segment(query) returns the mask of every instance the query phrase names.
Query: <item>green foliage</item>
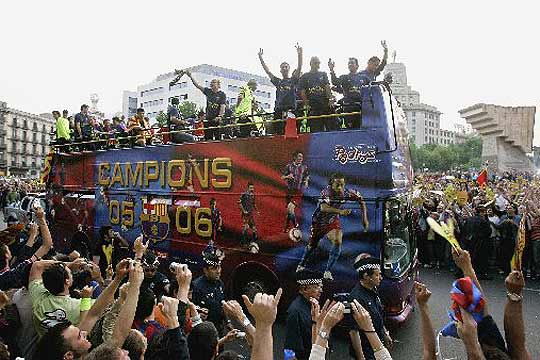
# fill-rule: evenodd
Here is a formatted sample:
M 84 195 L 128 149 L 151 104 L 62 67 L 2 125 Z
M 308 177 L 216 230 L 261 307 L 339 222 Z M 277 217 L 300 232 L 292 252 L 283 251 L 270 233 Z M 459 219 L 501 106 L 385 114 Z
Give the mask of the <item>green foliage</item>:
M 167 126 L 167 122 L 168 118 L 167 117 L 167 113 L 160 111 L 156 117 L 156 120 L 160 127 L 164 127 Z
M 453 169 L 467 170 L 472 167 L 479 169 L 482 163 L 481 159 L 482 145 L 481 137 L 473 136 L 466 139 L 465 143 L 459 144 L 452 144 L 448 146 L 444 146 L 435 144 L 427 144 L 421 147 L 411 144 L 411 155 L 413 163 L 413 168 L 418 169 L 427 168 L 431 171 L 447 171 Z
M 181 115 L 185 118 L 193 117 L 196 116 L 198 111 L 196 103 L 189 101 L 184 101 L 178 105 L 178 109 Z M 166 112 L 160 111 L 156 117 L 156 120 L 161 127 L 167 126 L 168 117 Z
M 196 116 L 198 111 L 197 110 L 197 104 L 193 102 L 189 101 L 184 101 L 179 104 L 178 109 L 181 115 L 186 118 Z

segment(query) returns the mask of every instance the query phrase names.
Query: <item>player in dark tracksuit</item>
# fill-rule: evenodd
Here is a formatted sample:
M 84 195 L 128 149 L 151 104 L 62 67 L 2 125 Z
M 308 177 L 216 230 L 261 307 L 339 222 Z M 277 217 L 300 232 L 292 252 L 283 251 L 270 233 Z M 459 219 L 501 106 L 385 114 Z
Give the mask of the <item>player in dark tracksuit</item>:
M 255 243 L 257 242 L 257 229 L 255 224 L 254 213 L 258 211 L 255 201 L 254 185 L 250 182 L 248 184 L 246 192 L 242 193 L 242 194 L 238 202 L 241 210 L 242 219 L 243 223 L 243 228 L 242 245 L 248 244 L 248 234 L 250 228 L 252 232 L 252 242 Z

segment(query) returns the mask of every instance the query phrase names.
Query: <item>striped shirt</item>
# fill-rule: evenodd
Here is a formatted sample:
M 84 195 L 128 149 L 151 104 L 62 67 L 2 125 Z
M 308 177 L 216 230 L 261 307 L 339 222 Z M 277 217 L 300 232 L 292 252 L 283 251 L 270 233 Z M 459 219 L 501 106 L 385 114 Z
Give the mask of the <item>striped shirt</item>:
M 340 196 L 333 191 L 330 185 L 322 190 L 317 207 L 312 216 L 312 227 L 323 227 L 333 223 L 339 219 L 339 214 L 327 212 L 323 212 L 321 207 L 324 203 L 335 209 L 341 209 L 349 200 L 358 201 L 362 198 L 353 191 L 345 190 L 342 196 Z
M 529 219 L 530 223 L 529 232 L 529 237 L 530 241 L 540 241 L 540 217 L 530 217 Z
M 283 172 L 283 176 L 293 175 L 293 179 L 287 179 L 288 190 L 300 190 L 309 177 L 309 173 L 308 166 L 304 164 L 295 164 L 294 162 L 290 162 L 285 168 Z

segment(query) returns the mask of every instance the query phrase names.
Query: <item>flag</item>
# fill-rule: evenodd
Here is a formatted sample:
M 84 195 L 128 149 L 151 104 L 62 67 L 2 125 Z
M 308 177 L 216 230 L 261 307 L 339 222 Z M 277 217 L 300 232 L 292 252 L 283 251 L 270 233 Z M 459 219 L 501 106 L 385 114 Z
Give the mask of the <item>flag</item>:
M 54 154 L 54 149 L 51 149 L 49 153 L 46 156 L 44 160 L 44 166 L 40 179 L 41 184 L 46 184 L 48 181 L 52 166 L 52 161 Z
M 525 227 L 526 217 L 524 213 L 520 221 L 519 228 L 517 236 L 517 240 L 515 246 L 514 254 L 511 260 L 511 269 L 514 270 L 521 271 L 522 265 L 522 258 L 524 250 L 526 243 L 526 239 L 525 235 L 526 231 Z
M 483 169 L 478 176 L 476 180 L 478 184 L 478 185 L 482 186 L 486 185 L 487 181 L 487 169 Z

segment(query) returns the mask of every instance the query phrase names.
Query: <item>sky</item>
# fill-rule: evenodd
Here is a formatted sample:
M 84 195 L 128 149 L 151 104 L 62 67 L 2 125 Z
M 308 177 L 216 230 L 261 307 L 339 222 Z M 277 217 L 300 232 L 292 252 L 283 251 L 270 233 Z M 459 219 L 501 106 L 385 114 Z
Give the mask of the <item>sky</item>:
M 212 1 L 140 1 L 136 0 L 40 1 L 2 1 L 0 20 L 0 99 L 10 107 L 34 113 L 50 112 L 54 109 L 76 111 L 82 103 L 88 103 L 90 93 L 97 93 L 100 98 L 98 107 L 108 115 L 122 110 L 122 90 L 135 90 L 137 85 L 152 81 L 157 75 L 174 69 L 205 63 L 265 75 L 257 58 L 258 48 L 264 48 L 265 60 L 276 75 L 283 60 L 295 64 L 295 47 L 297 42 L 303 47 L 306 67 L 312 55 L 320 56 L 324 71 L 329 57 L 336 61 L 336 73 L 346 73 L 347 59 L 352 55 L 364 64 L 371 55 L 382 55 L 381 39 L 387 41 L 391 52 L 397 51 L 396 61 L 406 63 L 410 86 L 421 93 L 421 101 L 439 108 L 442 113 L 442 127 L 451 128 L 453 123 L 460 120 L 458 110 L 479 102 L 512 105 L 536 106 L 540 101 L 540 72 L 536 67 L 540 56 L 537 1 L 511 1 L 415 1 L 281 1 Z M 536 135 L 535 143 L 540 143 L 540 135 Z

